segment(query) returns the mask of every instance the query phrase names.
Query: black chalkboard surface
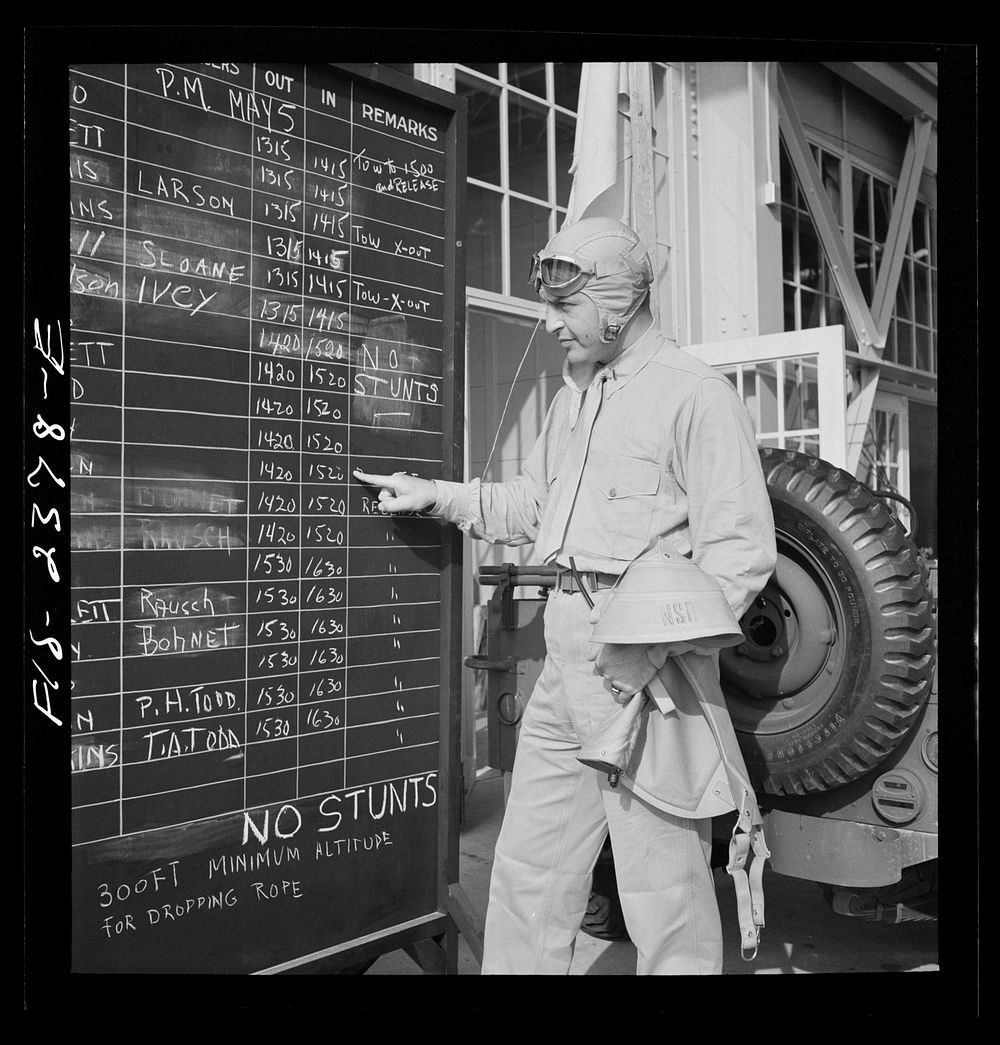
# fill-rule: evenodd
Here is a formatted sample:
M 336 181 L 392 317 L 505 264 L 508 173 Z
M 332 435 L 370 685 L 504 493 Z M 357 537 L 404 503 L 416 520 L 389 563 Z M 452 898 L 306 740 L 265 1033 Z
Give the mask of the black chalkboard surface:
M 451 529 L 423 517 L 384 519 L 351 470 L 402 467 L 429 477 L 460 478 L 462 431 L 464 102 L 378 66 L 165 63 L 70 68 L 70 358 L 73 390 L 71 441 L 73 970 L 77 972 L 261 972 L 306 967 L 318 957 L 369 954 L 454 932 L 447 915 L 449 886 L 457 880 L 459 543 Z

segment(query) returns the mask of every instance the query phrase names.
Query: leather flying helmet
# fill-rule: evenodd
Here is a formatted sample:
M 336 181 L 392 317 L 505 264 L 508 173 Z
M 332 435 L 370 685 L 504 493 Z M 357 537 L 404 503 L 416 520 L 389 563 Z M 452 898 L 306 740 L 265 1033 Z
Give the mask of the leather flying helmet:
M 637 233 L 627 225 L 610 217 L 593 217 L 582 219 L 560 230 L 544 248 L 532 256 L 528 281 L 543 300 L 561 299 L 580 292 L 594 303 L 599 313 L 601 340 L 607 344 L 614 341 L 645 299 L 653 280 L 651 263 Z

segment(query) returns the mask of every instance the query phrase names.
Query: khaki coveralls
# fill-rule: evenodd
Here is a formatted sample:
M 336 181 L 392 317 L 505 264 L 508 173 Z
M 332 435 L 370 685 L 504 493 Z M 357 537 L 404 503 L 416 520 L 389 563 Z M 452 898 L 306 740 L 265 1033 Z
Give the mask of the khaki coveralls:
M 710 861 L 712 816 L 734 807 L 728 791 L 718 799 L 721 756 L 703 728 L 685 729 L 651 712 L 641 763 L 635 771 L 620 786 L 612 791 L 604 775 L 576 761 L 581 746 L 617 706 L 590 659 L 590 610 L 580 593 L 552 591 L 545 612 L 546 661 L 522 720 L 510 794 L 495 854 L 485 931 L 483 973 L 567 973 L 589 895 L 591 873 L 605 836 L 610 831 L 623 914 L 638 955 L 637 973 L 721 973 L 722 939 Z M 519 476 L 505 483 L 438 483 L 438 498 L 430 513 L 456 523 L 471 536 L 495 543 L 535 543 L 536 560 L 566 568 L 572 555 L 578 568 L 612 580 L 659 535 L 717 580 L 738 619 L 765 584 L 776 562 L 773 520 L 750 420 L 730 381 L 693 357 L 667 343 L 655 325 L 610 365 L 597 371 L 589 390 L 578 389 L 566 374 Z M 685 684 L 668 660 L 674 691 Z

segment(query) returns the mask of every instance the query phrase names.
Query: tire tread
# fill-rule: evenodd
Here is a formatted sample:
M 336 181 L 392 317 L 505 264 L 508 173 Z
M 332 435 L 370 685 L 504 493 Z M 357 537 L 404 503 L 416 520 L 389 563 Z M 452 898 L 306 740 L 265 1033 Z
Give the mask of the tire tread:
M 807 516 L 849 562 L 862 587 L 873 634 L 864 691 L 841 694 L 843 723 L 824 744 L 780 752 L 784 736 L 740 735 L 749 766 L 766 793 L 777 795 L 801 795 L 839 787 L 872 770 L 898 747 L 911 731 L 930 695 L 935 657 L 935 625 L 928 589 L 928 576 L 916 548 L 884 503 L 852 476 L 814 456 L 773 448 L 760 448 L 761 464 L 771 497 Z M 765 761 L 760 746 L 765 740 L 778 748 L 781 760 Z M 789 746 L 795 747 L 793 730 L 787 736 Z

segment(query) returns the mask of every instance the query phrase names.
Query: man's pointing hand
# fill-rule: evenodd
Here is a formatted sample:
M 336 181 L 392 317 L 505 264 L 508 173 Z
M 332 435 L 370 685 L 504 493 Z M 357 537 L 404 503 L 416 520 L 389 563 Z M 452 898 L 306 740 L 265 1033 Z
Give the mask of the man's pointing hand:
M 378 496 L 379 510 L 384 513 L 420 511 L 433 505 L 437 499 L 437 488 L 432 480 L 423 479 L 404 472 L 396 472 L 390 475 L 379 475 L 366 473 L 358 469 L 354 469 L 353 473 L 356 478 L 369 485 L 381 487 Z

